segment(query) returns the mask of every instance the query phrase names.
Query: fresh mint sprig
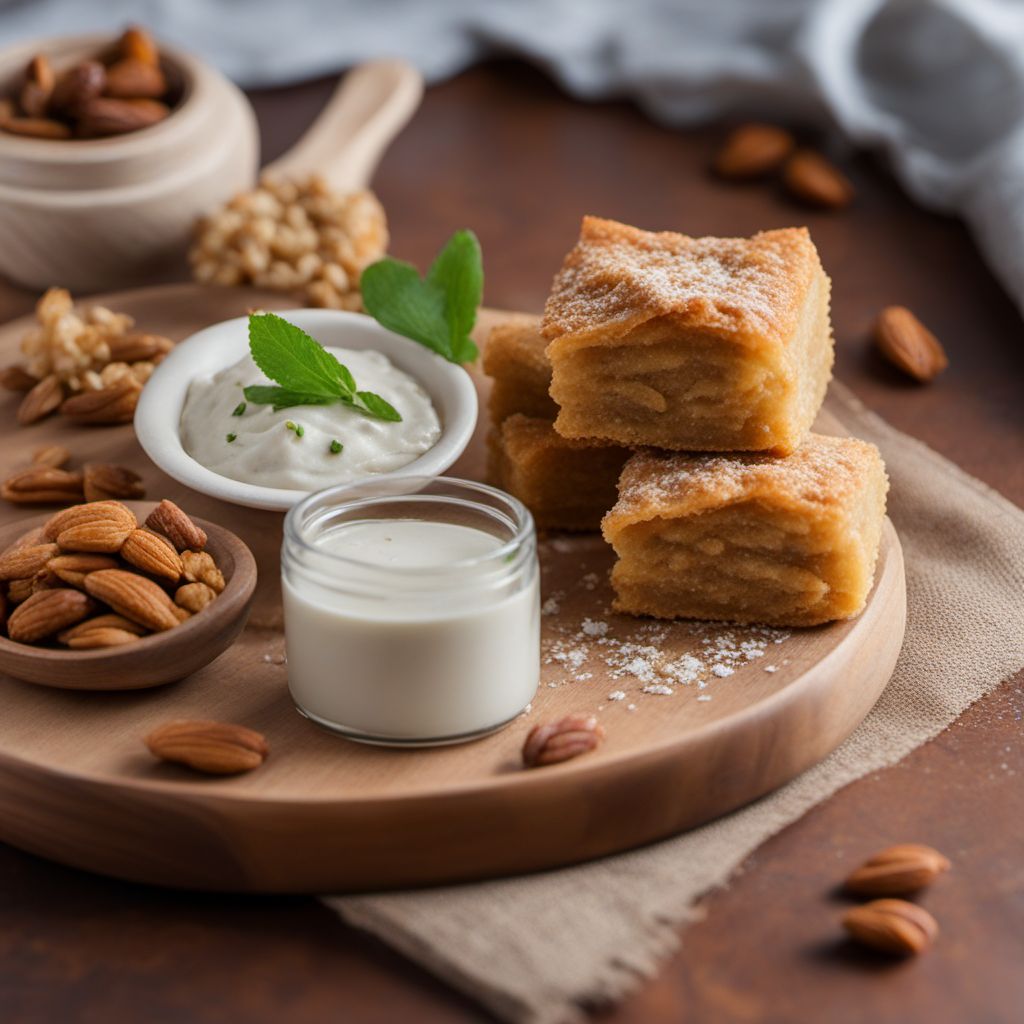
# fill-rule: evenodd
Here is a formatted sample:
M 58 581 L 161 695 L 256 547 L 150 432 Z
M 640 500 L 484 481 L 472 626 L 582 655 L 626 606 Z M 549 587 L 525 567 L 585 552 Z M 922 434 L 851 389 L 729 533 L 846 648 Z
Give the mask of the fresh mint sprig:
M 402 417 L 384 398 L 372 392 L 358 390 L 351 372 L 321 345 L 297 326 L 272 313 L 249 315 L 250 350 L 256 366 L 277 385 L 254 385 L 243 389 L 245 399 L 253 404 L 272 405 L 275 411 L 301 405 L 323 405 L 342 403 L 369 417 L 394 422 L 401 421 Z
M 482 254 L 478 240 L 471 230 L 456 231 L 434 260 L 425 277 L 421 278 L 414 265 L 387 257 L 367 267 L 362 273 L 360 285 L 364 307 L 382 326 L 422 344 L 455 363 L 472 362 L 478 357 L 478 349 L 470 336 L 482 298 L 483 282 Z

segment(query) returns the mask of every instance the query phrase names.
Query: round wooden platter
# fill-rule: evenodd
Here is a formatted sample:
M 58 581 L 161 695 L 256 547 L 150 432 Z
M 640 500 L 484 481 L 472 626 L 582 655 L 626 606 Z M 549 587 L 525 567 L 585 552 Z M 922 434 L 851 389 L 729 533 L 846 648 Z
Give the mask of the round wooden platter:
M 4 438 L 0 473 L 15 468 L 38 446 L 58 441 L 70 447 L 75 461 L 100 460 L 130 464 L 143 474 L 150 498 L 170 497 L 192 512 L 236 531 L 256 555 L 261 577 L 249 625 L 238 641 L 215 662 L 181 682 L 153 690 L 115 693 L 62 691 L 0 678 L 0 839 L 70 865 L 137 881 L 194 888 L 273 892 L 338 892 L 457 881 L 560 866 L 634 847 L 706 822 L 780 786 L 833 750 L 867 714 L 891 676 L 906 622 L 902 550 L 887 521 L 873 591 L 864 614 L 850 622 L 792 632 L 649 622 L 608 612 L 610 551 L 597 536 L 552 536 L 541 543 L 545 599 L 543 677 L 531 710 L 498 734 L 460 747 L 394 751 L 351 743 L 323 731 L 297 714 L 288 696 L 278 588 L 281 515 L 234 507 L 187 492 L 147 463 L 128 426 L 75 431 L 56 417 L 29 428 L 15 427 L 16 396 L 0 399 Z M 272 753 L 260 770 L 233 778 L 205 778 L 150 758 L 141 737 L 168 718 L 210 717 L 240 723 L 267 734 Z M 110 295 L 103 301 L 136 317 L 139 328 L 180 339 L 199 327 L 256 306 L 286 308 L 280 297 L 181 285 Z M 518 750 L 530 726 L 572 711 L 598 713 L 608 733 L 599 751 L 556 767 L 521 770 Z M 14 360 L 26 320 L 0 328 L 0 367 Z M 479 476 L 483 462 L 482 428 L 453 475 Z M 34 512 L 4 504 L 0 525 Z M 666 686 L 666 664 L 690 681 Z M 500 314 L 482 316 L 481 331 Z

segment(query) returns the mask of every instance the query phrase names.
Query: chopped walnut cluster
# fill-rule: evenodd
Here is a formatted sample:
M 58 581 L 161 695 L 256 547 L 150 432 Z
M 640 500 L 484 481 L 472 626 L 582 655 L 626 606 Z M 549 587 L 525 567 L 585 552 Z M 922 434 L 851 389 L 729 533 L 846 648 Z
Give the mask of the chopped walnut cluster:
M 158 335 L 131 333 L 134 322 L 130 315 L 114 312 L 97 304 L 76 313 L 68 290 L 51 287 L 36 304 L 37 324 L 28 330 L 21 343 L 24 362 L 0 369 L 0 387 L 25 394 L 18 412 L 19 424 L 29 425 L 59 409 L 81 423 L 129 423 L 139 394 L 156 367 L 174 345 L 169 339 Z
M 111 340 L 125 336 L 134 323 L 129 315 L 115 313 L 102 306 L 90 306 L 80 317 L 74 310 L 71 296 L 65 288 L 50 288 L 37 303 L 36 314 L 38 325 L 28 331 L 20 343 L 25 358 L 24 369 L 35 378 L 41 379 L 53 374 L 72 392 L 90 386 L 101 386 L 96 369 L 106 369 L 111 362 Z
M 257 188 L 237 195 L 223 209 L 200 221 L 190 257 L 194 277 L 200 282 L 228 286 L 251 284 L 269 289 L 300 293 L 313 306 L 354 310 L 361 308 L 359 278 L 364 268 L 384 255 L 389 241 L 385 212 L 372 192 L 364 190 L 343 194 L 333 191 L 323 179 L 315 176 L 300 182 L 264 177 Z

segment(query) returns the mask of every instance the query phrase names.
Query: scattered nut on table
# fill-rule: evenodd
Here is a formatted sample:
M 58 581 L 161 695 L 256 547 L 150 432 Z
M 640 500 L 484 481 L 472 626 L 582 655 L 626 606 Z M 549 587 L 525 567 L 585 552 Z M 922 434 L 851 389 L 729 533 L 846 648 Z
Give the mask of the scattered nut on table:
M 522 758 L 525 767 L 539 767 L 559 763 L 596 749 L 604 738 L 605 731 L 594 716 L 579 714 L 571 714 L 554 723 L 535 725 L 528 734 L 522 749 Z
M 146 736 L 144 741 L 153 756 L 161 760 L 179 763 L 203 773 L 218 775 L 236 774 L 258 768 L 270 751 L 264 735 L 240 725 L 207 720 L 183 720 L 169 722 L 155 729 Z
M 923 844 L 899 844 L 880 851 L 872 856 L 846 879 L 844 887 L 849 894 L 877 897 L 905 895 L 919 891 L 929 885 L 940 875 L 950 869 L 950 861 L 937 850 Z

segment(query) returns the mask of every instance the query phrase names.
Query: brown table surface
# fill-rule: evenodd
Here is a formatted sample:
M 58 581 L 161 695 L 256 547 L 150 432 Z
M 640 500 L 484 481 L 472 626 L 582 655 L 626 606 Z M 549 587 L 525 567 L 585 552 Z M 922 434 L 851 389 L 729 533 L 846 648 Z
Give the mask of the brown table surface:
M 961 224 L 914 208 L 879 164 L 865 156 L 844 161 L 860 192 L 855 208 L 838 215 L 795 207 L 771 185 L 732 187 L 713 181 L 704 171 L 721 129 L 682 132 L 657 127 L 626 103 L 576 104 L 522 65 L 501 63 L 472 71 L 429 91 L 420 113 L 388 153 L 375 182 L 393 223 L 393 252 L 423 265 L 453 229 L 469 225 L 479 234 L 486 257 L 488 304 L 539 310 L 558 261 L 574 240 L 581 214 L 591 212 L 651 228 L 679 229 L 691 234 L 739 235 L 790 224 L 808 224 L 834 282 L 833 311 L 838 348 L 837 372 L 871 407 L 1020 504 L 1024 504 L 1024 335 L 1020 317 L 984 265 Z M 1024 1018 L 1024 674 L 1002 685 L 938 738 L 899 764 L 849 787 L 757 850 L 727 890 L 708 896 L 704 919 L 685 933 L 685 945 L 652 984 L 601 1018 L 619 1024 L 678 1021 L 809 1022 L 1017 1022 Z M 490 1019 L 473 1005 L 308 898 L 239 898 L 160 891 L 90 876 L 0 846 L 0 1005 L 5 1021 L 274 1022 L 464 1022 Z M 836 883 L 860 855 L 897 840 L 930 842 L 953 858 L 956 870 L 924 898 L 943 928 L 932 953 L 910 963 L 882 963 L 838 943 Z M 872 355 L 865 336 L 876 310 L 888 303 L 907 304 L 938 333 L 950 353 L 951 369 L 931 388 L 908 385 Z M 267 159 L 287 148 L 317 112 L 333 83 L 321 82 L 254 94 Z M 7 287 L 0 294 L 0 319 L 27 311 L 32 298 Z M 1019 642 L 1022 623 L 1006 623 Z

